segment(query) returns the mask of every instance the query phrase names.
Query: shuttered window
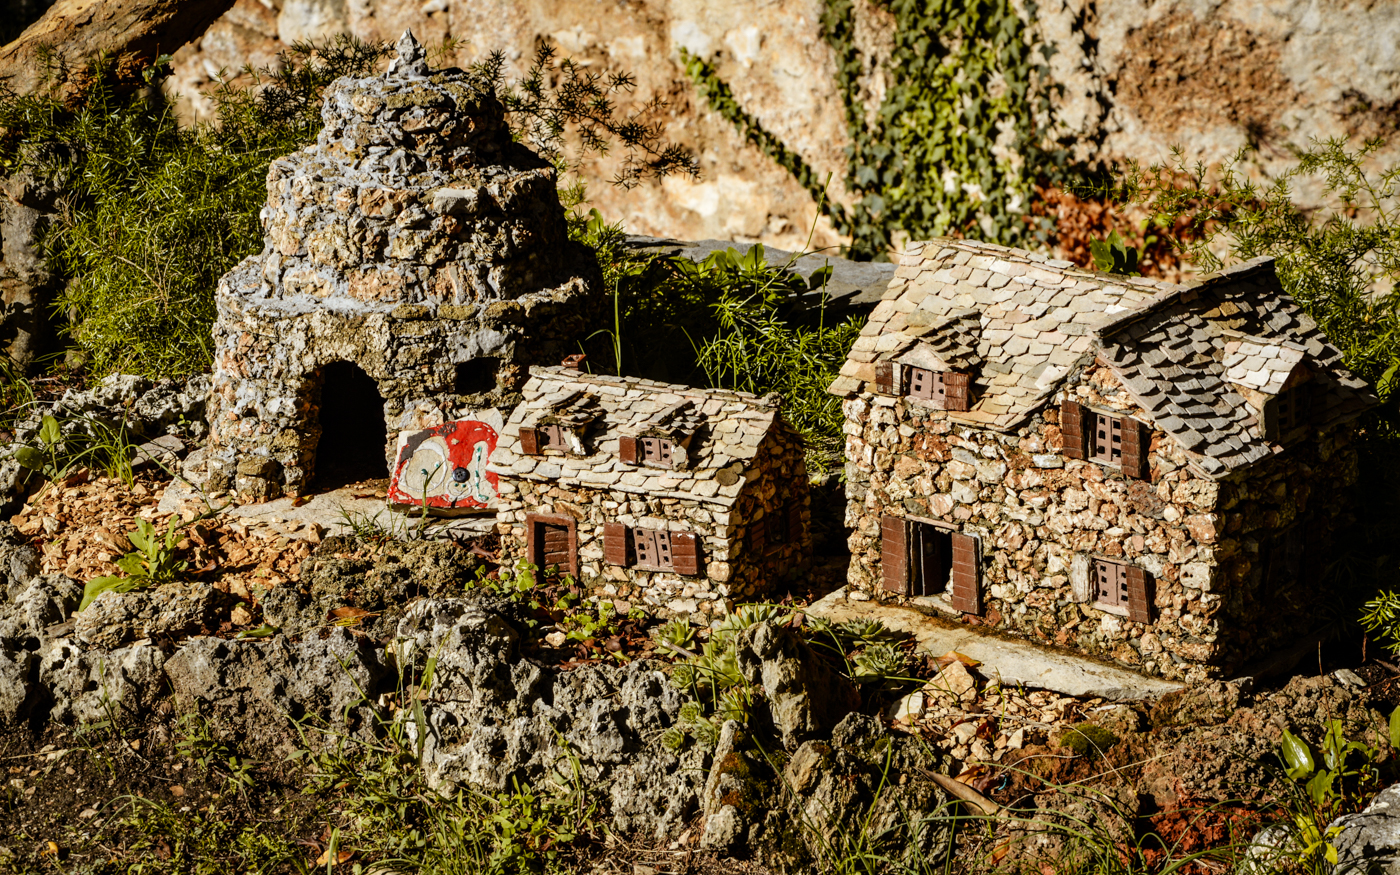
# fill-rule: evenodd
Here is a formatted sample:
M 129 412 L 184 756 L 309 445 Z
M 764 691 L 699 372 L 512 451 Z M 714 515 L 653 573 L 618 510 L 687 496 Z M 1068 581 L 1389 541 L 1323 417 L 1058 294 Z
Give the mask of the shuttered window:
M 913 399 L 929 401 L 937 409 L 953 411 L 965 411 L 969 409 L 969 379 L 967 374 L 937 371 L 910 366 L 902 366 L 903 377 L 905 385 L 905 395 Z
M 1150 577 L 1144 569 L 1134 565 L 1096 558 L 1092 564 L 1094 600 L 1098 605 L 1122 609 L 1133 622 L 1151 623 L 1154 595 Z
M 1060 408 L 1060 425 L 1063 442 L 1062 454 L 1069 459 L 1087 459 L 1120 468 L 1125 476 L 1141 479 L 1150 479 L 1149 457 L 1150 433 L 1146 426 L 1131 417 L 1117 417 L 1091 410 L 1073 401 L 1065 401 Z
M 692 576 L 699 574 L 699 546 L 697 537 L 690 533 L 638 527 L 629 527 L 615 522 L 604 525 L 604 559 L 608 564 L 648 571 L 671 571 L 681 575 Z

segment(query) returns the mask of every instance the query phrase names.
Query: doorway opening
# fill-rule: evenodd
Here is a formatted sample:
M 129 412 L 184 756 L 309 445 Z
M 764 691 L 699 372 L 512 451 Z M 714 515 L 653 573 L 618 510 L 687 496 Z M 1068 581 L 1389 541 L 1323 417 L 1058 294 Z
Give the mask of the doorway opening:
M 950 591 L 953 561 L 952 531 L 921 522 L 910 522 L 911 565 L 910 570 L 910 596 L 931 596 L 942 595 Z
M 384 402 L 375 382 L 356 364 L 339 360 L 326 366 L 322 371 L 319 411 L 320 436 L 314 463 L 314 485 L 327 490 L 366 480 L 387 478 L 389 474 L 386 453 L 388 436 L 384 416 Z

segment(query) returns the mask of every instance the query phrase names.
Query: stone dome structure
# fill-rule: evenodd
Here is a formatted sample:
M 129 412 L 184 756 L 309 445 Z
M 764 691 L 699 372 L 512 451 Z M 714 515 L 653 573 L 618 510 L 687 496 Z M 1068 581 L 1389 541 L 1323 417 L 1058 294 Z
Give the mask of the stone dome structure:
M 264 249 L 224 276 L 218 286 L 209 446 L 190 474 L 210 488 L 266 498 L 302 491 L 331 457 L 382 469 L 397 430 L 430 427 L 485 407 L 513 405 L 530 363 L 556 364 L 576 348 L 601 280 L 590 250 L 569 241 L 553 166 L 511 138 L 501 102 L 467 71 L 429 68 L 422 46 L 406 31 L 385 74 L 362 79 L 342 78 L 327 88 L 322 113 L 325 125 L 314 145 L 273 162 L 268 174 Z

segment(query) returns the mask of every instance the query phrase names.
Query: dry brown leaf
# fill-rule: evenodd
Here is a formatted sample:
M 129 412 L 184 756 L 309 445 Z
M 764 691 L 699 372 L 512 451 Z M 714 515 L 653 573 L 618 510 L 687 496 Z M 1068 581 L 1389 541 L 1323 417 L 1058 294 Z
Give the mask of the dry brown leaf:
M 336 864 L 348 862 L 354 855 L 356 851 L 350 850 L 342 850 L 336 852 Z M 317 859 L 314 865 L 318 867 L 326 866 L 330 860 L 331 849 L 328 847 Z

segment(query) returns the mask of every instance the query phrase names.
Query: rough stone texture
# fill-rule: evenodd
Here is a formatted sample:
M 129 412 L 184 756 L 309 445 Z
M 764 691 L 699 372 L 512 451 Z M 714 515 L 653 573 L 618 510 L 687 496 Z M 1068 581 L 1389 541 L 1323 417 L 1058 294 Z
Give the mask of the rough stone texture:
M 1180 288 L 1077 271 L 1066 263 L 975 242 L 914 244 L 831 389 L 845 398 L 851 590 L 898 598 L 882 588 L 882 519 L 936 521 L 976 538 L 984 622 L 1031 638 L 1076 649 L 1167 678 L 1194 681 L 1226 674 L 1307 632 L 1316 624 L 1315 608 L 1329 597 L 1313 581 L 1335 534 L 1348 520 L 1347 489 L 1357 478 L 1352 419 L 1375 401 L 1367 386 L 1341 367 L 1337 350 L 1279 289 L 1268 264 L 1253 264 Z M 1302 428 L 1277 439 L 1264 430 L 1265 413 L 1224 381 L 1226 359 L 1239 336 L 1264 337 L 1306 349 L 1316 401 Z M 1143 480 L 1118 465 L 1066 455 L 1059 411 L 1071 399 L 1091 411 L 1143 424 Z M 934 409 L 932 403 L 877 391 L 876 366 L 881 362 L 971 373 L 973 405 L 966 413 Z M 1097 557 L 1146 570 L 1151 579 L 1144 605 L 1151 619 L 1097 602 L 1090 564 Z M 954 612 L 946 592 L 914 598 L 920 606 Z
M 35 686 L 33 680 L 39 659 L 36 654 L 25 650 L 14 650 L 0 642 L 0 726 L 9 726 L 19 723 L 26 714 Z
M 390 634 L 414 599 L 422 597 L 442 597 L 457 594 L 472 582 L 483 560 L 455 544 L 442 542 L 391 543 L 367 556 L 350 537 L 336 536 L 325 538 L 302 566 L 298 581 L 273 587 L 261 601 L 264 618 L 286 635 L 300 635 L 332 622 L 331 611 L 341 607 L 356 608 L 370 613 L 359 620 L 358 629 L 376 637 Z
M 180 705 L 197 709 L 219 727 L 240 733 L 260 752 L 287 754 L 300 743 L 288 721 L 304 721 L 311 727 L 331 727 L 361 738 L 374 737 L 373 707 L 363 696 L 375 697 L 390 675 L 378 646 L 342 627 L 326 627 L 294 640 L 282 635 L 265 640 L 238 641 L 204 637 L 188 640 L 165 664 L 165 678 Z
M 1397 875 L 1400 871 L 1400 787 L 1391 787 L 1380 792 L 1364 811 L 1339 818 L 1328 828 L 1341 827 L 1341 832 L 1331 842 L 1337 850 L 1338 861 L 1333 871 L 1336 875 Z
M 499 475 L 498 529 L 505 554 L 538 561 L 527 555 L 527 517 L 532 514 L 565 515 L 575 521 L 577 577 L 606 594 L 638 601 L 673 614 L 721 615 L 728 610 L 723 601 L 753 596 L 776 580 L 801 571 L 809 563 L 811 509 L 800 437 L 782 420 L 777 398 L 589 374 L 562 368 L 534 368 L 524 390 L 524 400 L 507 421 L 488 468 Z M 617 564 L 605 549 L 605 524 L 694 534 L 700 554 L 697 575 L 637 568 L 630 551 L 627 565 Z M 676 447 L 673 468 L 642 464 L 624 463 L 619 456 L 620 439 L 662 434 Z M 542 448 L 536 455 L 522 452 L 520 431 L 553 424 L 564 428 L 568 449 Z
M 62 575 L 55 574 L 31 578 L 26 586 L 11 597 L 9 605 L 0 605 L 0 643 L 34 650 L 48 638 L 47 628 L 66 621 L 81 602 L 84 586 L 77 581 Z
M 834 671 L 809 648 L 791 629 L 775 627 L 770 623 L 760 623 L 742 632 L 736 642 L 736 657 L 739 668 L 749 683 L 763 692 L 762 708 L 766 710 L 768 720 L 781 738 L 784 748 L 793 750 L 804 741 L 828 734 L 842 718 L 859 706 L 860 696 L 849 681 Z
M 684 239 L 728 238 L 798 249 L 804 246 L 816 205 L 793 179 L 696 97 L 679 57 L 680 46 L 715 65 L 741 106 L 814 168 L 819 178 L 834 172 L 831 196 L 843 201 L 847 123 L 836 80 L 836 60 L 819 33 L 824 4 L 815 0 L 780 0 L 760 7 L 738 0 L 639 0 L 624 7 L 539 0 L 490 0 L 469 5 L 378 0 L 349 3 L 305 0 L 240 0 L 201 40 L 176 54 L 174 88 L 206 113 L 211 103 L 197 94 L 221 68 L 236 72 L 247 61 L 265 65 L 293 39 L 344 32 L 390 41 L 406 26 L 434 46 L 447 37 L 460 40 L 456 61 L 469 62 L 500 48 L 515 72 L 527 66 L 540 39 L 596 69 L 624 70 L 638 75 L 634 106 L 661 95 L 673 102 L 674 114 L 664 120 L 667 136 L 692 146 L 703 164 L 701 180 L 676 179 L 626 192 L 608 186 L 620 156 L 587 160 L 584 167 L 592 203 L 635 233 Z M 1311 137 L 1361 137 L 1391 131 L 1400 97 L 1400 68 L 1394 48 L 1400 10 L 1394 3 L 1346 0 L 1321 6 L 1310 0 L 1050 0 L 1036 4 L 1033 30 L 1056 51 L 1048 58 L 1057 129 L 1083 161 L 1167 161 L 1170 147 L 1179 143 L 1187 161 L 1221 162 L 1252 141 L 1265 145 L 1245 168 L 1270 177 L 1292 163 L 1288 146 L 1306 146 Z M 862 54 L 858 86 L 869 118 L 899 75 L 887 67 L 893 20 L 880 3 L 854 2 L 855 38 Z M 831 247 L 839 238 L 822 222 L 813 245 Z M 1393 150 L 1376 164 L 1393 163 Z
M 197 375 L 187 380 L 151 380 L 135 375 L 113 374 L 104 378 L 95 386 L 86 390 L 69 389 L 55 404 L 31 410 L 14 425 L 13 444 L 37 446 L 43 416 L 48 413 L 59 421 L 64 439 L 73 442 L 72 454 L 89 445 L 89 436 L 96 432 L 100 439 L 106 435 L 94 428 L 95 424 L 111 430 L 123 429 L 128 439 L 143 437 L 155 438 L 169 433 L 188 439 L 199 439 L 205 435 L 205 406 L 210 384 L 208 375 Z M 30 479 L 27 471 L 9 457 L 0 460 L 0 513 L 17 506 Z
M 326 90 L 321 132 L 315 145 L 274 162 L 268 173 L 268 202 L 262 213 L 266 247 L 221 279 L 216 294 L 214 377 L 209 409 L 210 439 L 203 478 L 208 486 L 263 497 L 300 491 L 314 471 L 325 366 L 350 361 L 373 379 L 384 402 L 387 460 L 397 430 L 429 428 L 471 410 L 512 400 L 523 363 L 561 360 L 585 325 L 581 310 L 600 287 L 596 264 L 586 248 L 569 243 L 551 165 L 509 137 L 501 104 L 460 71 L 431 69 L 413 36 L 404 34 L 397 57 L 382 76 L 339 80 Z M 462 375 L 474 363 L 484 368 L 481 386 Z
M 696 807 L 704 773 L 704 751 L 693 748 L 677 754 L 655 743 L 660 733 L 675 723 L 684 698 L 667 682 L 659 664 L 638 660 L 621 667 L 587 665 L 565 672 L 521 659 L 519 634 L 508 622 L 478 601 L 463 599 L 417 601 L 400 623 L 393 652 L 403 665 L 422 666 L 428 657 L 437 657 L 431 694 L 424 702 L 423 766 L 431 785 L 447 794 L 463 782 L 505 789 L 513 778 L 543 780 L 567 752 L 577 757 L 586 783 L 608 789 L 615 828 L 621 832 L 646 829 L 659 836 L 677 833 Z M 411 722 L 406 727 L 415 739 L 420 729 Z
M 158 647 L 148 644 L 138 644 L 114 650 L 84 649 L 78 642 L 64 638 L 48 644 L 42 652 L 38 669 L 38 681 L 50 699 L 49 720 L 75 725 L 105 720 L 128 721 L 147 713 L 166 692 L 164 674 L 165 655 Z
M 126 643 L 146 638 L 171 640 L 185 637 L 213 623 L 220 609 L 228 607 L 229 597 L 205 583 L 170 583 L 152 588 L 123 593 L 110 591 L 101 594 L 74 618 L 73 635 L 86 646 L 112 649 Z
M 59 187 L 42 180 L 31 171 L 21 169 L 4 180 L 4 197 L 0 199 L 0 355 L 6 355 L 23 368 L 28 368 L 36 357 L 48 352 L 53 340 L 50 312 L 59 284 L 42 255 L 41 242 L 55 216 Z
M 0 604 L 7 599 L 11 600 L 19 594 L 39 572 L 41 567 L 39 553 L 12 523 L 0 522 L 0 597 Z

